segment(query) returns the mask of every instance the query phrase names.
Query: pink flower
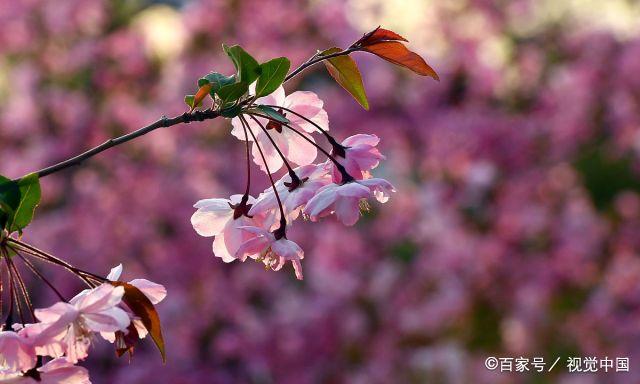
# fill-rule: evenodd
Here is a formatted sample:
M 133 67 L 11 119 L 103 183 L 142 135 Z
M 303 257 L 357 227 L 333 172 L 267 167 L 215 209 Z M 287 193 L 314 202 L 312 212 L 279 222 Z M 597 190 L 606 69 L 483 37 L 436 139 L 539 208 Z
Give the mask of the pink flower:
M 220 257 L 224 262 L 228 263 L 236 260 L 235 254 L 242 243 L 252 237 L 247 232 L 239 229 L 240 227 L 257 225 L 255 220 L 247 216 L 254 200 L 250 195 L 245 203 L 242 202 L 242 195 L 234 195 L 229 199 L 221 199 L 217 198 L 200 200 L 193 206 L 198 209 L 192 216 L 191 221 L 193 227 L 199 235 L 207 237 L 215 236 L 213 244 L 213 252 L 216 257 Z
M 316 221 L 321 217 L 335 213 L 336 217 L 344 224 L 350 226 L 356 223 L 360 215 L 361 205 L 361 201 L 368 198 L 372 195 L 381 202 L 386 202 L 389 197 L 389 193 L 395 191 L 392 185 L 384 179 L 373 178 L 372 179 L 362 180 L 341 185 L 333 183 L 319 189 L 316 194 L 307 204 L 303 211 L 309 216 L 312 221 Z
M 241 229 L 253 235 L 254 236 L 241 245 L 237 252 L 238 257 L 243 258 L 250 256 L 259 255 L 256 259 L 263 262 L 265 266 L 275 271 L 280 270 L 287 260 L 292 262 L 297 279 L 303 280 L 302 268 L 300 260 L 304 258 L 304 251 L 294 242 L 289 240 L 284 237 L 277 239 L 274 234 L 262 228 L 256 227 L 242 227 Z
M 64 358 L 58 358 L 50 361 L 42 367 L 36 369 L 32 369 L 25 373 L 15 372 L 0 372 L 0 383 L 5 384 L 91 384 L 88 372 L 85 368 L 73 365 Z
M 292 221 L 298 217 L 303 205 L 304 205 L 316 194 L 317 190 L 331 182 L 331 178 L 326 167 L 322 165 L 309 164 L 294 169 L 295 173 L 302 182 L 297 188 L 290 190 L 292 178 L 287 174 L 276 182 L 276 187 L 284 208 L 287 220 Z M 253 216 L 260 216 L 263 220 L 263 227 L 274 229 L 273 226 L 278 224 L 280 213 L 276 197 L 273 188 L 268 188 L 261 194 L 251 208 L 249 214 Z
M 155 305 L 161 302 L 166 296 L 167 292 L 164 286 L 145 279 L 135 279 L 128 282 L 137 288 L 149 299 L 151 303 Z M 141 319 L 136 316 L 124 305 L 124 310 L 129 316 L 131 322 L 135 328 L 138 336 L 141 339 L 145 338 L 148 332 Z M 111 281 L 120 281 L 119 280 L 123 268 L 121 263 L 119 265 L 111 269 L 110 273 L 107 275 L 107 279 Z M 116 340 L 116 332 L 101 332 L 100 335 L 106 340 L 112 343 Z M 130 331 L 128 329 L 122 332 L 126 334 Z
M 30 339 L 24 338 L 17 333 L 12 331 L 4 331 L 0 333 L 0 370 L 5 369 L 11 371 L 26 371 L 32 368 L 36 363 L 36 358 L 35 349 Z
M 341 144 L 343 148 L 344 156 L 334 149 L 333 155 L 339 163 L 343 165 L 348 173 L 357 180 L 365 179 L 370 177 L 369 171 L 377 167 L 380 160 L 385 158 L 376 147 L 380 140 L 376 135 L 356 134 L 345 139 Z M 342 181 L 342 176 L 335 166 L 332 162 L 328 162 L 331 167 L 334 182 L 339 183 Z
M 286 96 L 283 88 L 279 87 L 276 91 L 269 95 L 256 100 L 257 104 L 282 106 L 302 115 L 317 124 L 325 130 L 329 130 L 327 113 L 323 108 L 323 101 L 318 98 L 316 94 L 312 92 L 298 91 Z M 271 122 L 267 119 L 259 117 L 256 119 L 268 130 L 269 134 L 283 154 L 287 159 L 298 165 L 304 165 L 311 164 L 317 156 L 317 150 L 312 144 L 296 133 L 280 124 Z M 265 133 L 256 121 L 249 117 L 247 121 L 250 129 L 256 137 L 257 141 L 264 153 L 270 171 L 275 172 L 283 166 L 284 162 Z M 292 113 L 282 110 L 278 111 L 290 121 L 292 126 L 312 140 L 312 136 L 307 134 L 317 131 L 316 127 Z M 245 140 L 244 130 L 239 117 L 232 119 L 233 129 L 231 133 L 240 140 Z M 254 161 L 262 170 L 267 172 L 255 142 L 253 143 L 252 150 Z M 251 135 L 247 132 L 249 141 L 254 141 Z
M 69 303 L 59 302 L 48 308 L 35 310 L 35 316 L 41 323 L 29 325 L 20 331 L 21 335 L 34 339 L 37 354 L 58 357 L 64 353 L 68 361 L 75 364 L 79 360 L 86 358 L 91 341 L 91 337 L 94 332 L 113 332 L 126 329 L 130 323 L 130 319 L 127 313 L 118 307 L 124 294 L 124 287 L 115 287 L 109 284 L 103 284 L 98 287 L 90 290 L 86 290 L 71 299 Z

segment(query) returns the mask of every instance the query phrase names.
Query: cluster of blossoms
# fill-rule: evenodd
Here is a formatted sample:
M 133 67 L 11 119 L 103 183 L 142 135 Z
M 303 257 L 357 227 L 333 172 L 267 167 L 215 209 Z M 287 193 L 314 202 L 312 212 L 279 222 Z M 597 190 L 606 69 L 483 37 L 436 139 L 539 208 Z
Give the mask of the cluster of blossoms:
M 245 193 L 226 199 L 199 200 L 191 221 L 197 232 L 204 236 L 214 236 L 213 252 L 225 261 L 253 259 L 264 264 L 265 269 L 280 270 L 290 261 L 297 278 L 303 280 L 301 260 L 305 257 L 302 248 L 287 238 L 287 230 L 299 216 L 314 221 L 333 214 L 345 225 L 354 225 L 372 197 L 384 203 L 395 189 L 387 180 L 372 177 L 370 172 L 384 158 L 377 149 L 379 138 L 374 135 L 356 134 L 339 143 L 329 132 L 329 121 L 321 100 L 313 92 L 296 92 L 286 97 L 282 85 L 310 66 L 323 62 L 332 77 L 367 110 L 368 102 L 360 73 L 355 62 L 349 55 L 355 52 L 367 52 L 422 75 L 438 79 L 437 75 L 424 59 L 404 45 L 407 40 L 393 31 L 378 27 L 357 40 L 344 50 L 336 47 L 319 51 L 291 72 L 289 59 L 281 57 L 260 63 L 238 45 L 222 47 L 237 69 L 230 77 L 214 71 L 199 79 L 197 92 L 184 98 L 190 110 L 172 118 L 164 116 L 147 126 L 111 139 L 80 154 L 16 179 L 0 175 L 0 262 L 5 262 L 9 288 L 9 311 L 0 333 L 0 383 L 44 382 L 49 383 L 89 383 L 87 370 L 74 365 L 87 358 L 91 343 L 96 334 L 114 344 L 117 355 L 132 354 L 138 339 L 150 335 L 165 359 L 165 349 L 158 315 L 154 306 L 167 295 L 164 287 L 146 280 L 118 281 L 122 268 L 120 264 L 105 278 L 79 269 L 22 241 L 23 230 L 30 224 L 41 198 L 40 178 L 78 164 L 114 146 L 122 144 L 159 128 L 223 117 L 231 119 L 234 136 L 245 142 L 246 150 L 247 176 Z M 31 262 L 30 258 L 58 265 L 81 279 L 89 287 L 68 301 Z M 46 309 L 35 309 L 25 283 L 13 261 L 18 259 L 59 297 L 59 302 Z M 272 186 L 255 198 L 251 194 L 251 159 L 268 175 Z M 321 134 L 331 146 L 330 151 L 315 142 L 314 134 Z M 209 95 L 214 103 L 205 110 L 197 110 Z M 274 175 L 283 168 L 287 173 L 276 182 Z M 319 151 L 326 156 L 325 162 L 315 162 Z M 0 270 L 0 289 L 4 279 Z
M 362 210 L 367 210 L 369 197 L 385 203 L 395 188 L 386 180 L 372 177 L 371 172 L 384 157 L 377 148 L 379 137 L 368 134 L 357 134 L 349 137 L 340 143 L 329 134 L 329 121 L 321 99 L 313 92 L 297 91 L 287 96 L 281 85 L 273 94 L 255 99 L 255 105 L 273 108 L 279 116 L 258 113 L 238 116 L 232 119 L 233 135 L 247 144 L 247 168 L 251 158 L 268 175 L 272 185 L 256 198 L 249 194 L 250 174 L 248 169 L 246 192 L 226 199 L 216 198 L 201 200 L 195 204 L 196 211 L 191 220 L 194 229 L 202 236 L 214 236 L 213 253 L 225 262 L 250 258 L 263 263 L 267 269 L 280 270 L 287 261 L 292 262 L 297 279 L 303 279 L 301 261 L 305 255 L 300 246 L 287 238 L 287 228 L 300 216 L 314 221 L 333 214 L 345 225 L 355 225 Z M 331 145 L 330 153 L 316 143 L 313 133 L 321 134 Z M 284 168 L 286 172 L 279 180 L 274 181 L 273 174 Z M 319 150 L 328 158 L 323 162 L 316 162 Z
M 0 332 L 0 383 L 10 383 L 83 384 L 90 383 L 88 370 L 75 364 L 87 358 L 92 341 L 97 335 L 114 344 L 117 354 L 121 356 L 127 352 L 131 355 L 138 339 L 145 338 L 149 333 L 148 317 L 137 309 L 142 305 L 151 308 L 165 298 L 166 290 L 163 286 L 144 279 L 136 279 L 124 284 L 118 280 L 122 271 L 122 265 L 113 268 L 105 279 L 78 269 L 56 258 L 8 236 L 4 232 L 0 248 L 2 257 L 5 261 L 9 278 L 10 301 L 8 314 Z M 68 300 L 42 274 L 28 257 L 60 265 L 80 278 L 90 287 Z M 60 301 L 47 308 L 34 309 L 25 284 L 14 263 L 13 258 L 21 259 L 26 266 L 58 295 Z M 34 322 L 25 321 L 29 314 Z M 50 360 L 43 364 L 45 358 Z

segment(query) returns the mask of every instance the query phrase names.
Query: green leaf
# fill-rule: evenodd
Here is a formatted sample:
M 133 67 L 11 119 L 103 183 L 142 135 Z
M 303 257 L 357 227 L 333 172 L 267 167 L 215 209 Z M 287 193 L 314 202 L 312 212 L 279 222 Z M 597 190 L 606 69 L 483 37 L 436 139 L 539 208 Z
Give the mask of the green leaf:
M 20 201 L 20 190 L 16 182 L 12 180 L 0 175 L 0 229 L 4 229 L 9 222 L 13 220 L 15 209 L 18 205 Z
M 211 83 L 207 79 L 203 77 L 203 78 L 198 79 L 198 83 L 197 81 L 198 87 L 201 87 L 205 85 Z
M 20 200 L 15 210 L 11 224 L 9 227 L 9 232 L 16 231 L 22 231 L 22 229 L 29 225 L 33 218 L 35 210 L 41 199 L 41 191 L 38 174 L 36 173 L 32 173 L 18 180 L 17 183 L 20 193 Z
M 361 75 L 356 63 L 352 58 L 347 55 L 343 56 L 337 56 L 324 61 L 326 67 L 331 76 L 347 91 L 353 96 L 353 97 L 364 109 L 369 110 L 369 105 Z M 321 55 L 328 55 L 342 51 L 340 48 L 334 47 L 321 52 Z
M 256 97 L 265 96 L 275 91 L 284 81 L 290 67 L 290 61 L 284 57 L 280 57 L 261 64 L 261 73 L 257 80 L 256 89 Z
M 271 107 L 270 107 L 263 105 L 258 105 L 255 109 L 259 111 L 273 119 L 278 121 L 282 123 L 290 123 L 290 121 L 284 116 Z
M 194 105 L 195 95 L 187 95 L 184 97 L 184 101 L 190 108 L 194 108 Z
M 236 79 L 235 75 L 227 76 L 221 74 L 216 72 L 212 72 L 203 77 L 199 81 L 203 80 L 207 82 L 212 85 L 211 93 L 215 93 L 223 86 L 235 83 Z
M 217 94 L 223 103 L 223 105 L 233 102 L 237 100 L 248 92 L 248 84 L 243 81 L 240 82 L 223 86 L 218 90 Z
M 240 114 L 242 110 L 241 106 L 237 105 L 233 105 L 233 106 L 228 107 L 220 111 L 221 116 L 228 118 L 232 118 L 236 117 Z
M 238 45 L 236 45 L 229 47 L 223 44 L 223 49 L 232 60 L 237 71 L 237 81 L 241 82 L 245 82 L 248 84 L 252 84 L 257 79 L 260 74 L 260 66 L 257 61 L 242 48 Z

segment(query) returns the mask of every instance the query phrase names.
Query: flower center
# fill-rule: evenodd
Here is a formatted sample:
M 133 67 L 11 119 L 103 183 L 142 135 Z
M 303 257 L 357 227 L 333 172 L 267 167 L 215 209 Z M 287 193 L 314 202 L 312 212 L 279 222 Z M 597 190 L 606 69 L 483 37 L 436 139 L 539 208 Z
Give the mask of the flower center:
M 270 120 L 266 127 L 267 130 L 275 130 L 279 133 L 282 133 L 282 127 L 283 127 L 282 123 L 272 120 Z M 283 110 L 284 109 L 280 109 L 279 108 L 278 113 L 284 117 L 286 117 L 286 115 Z

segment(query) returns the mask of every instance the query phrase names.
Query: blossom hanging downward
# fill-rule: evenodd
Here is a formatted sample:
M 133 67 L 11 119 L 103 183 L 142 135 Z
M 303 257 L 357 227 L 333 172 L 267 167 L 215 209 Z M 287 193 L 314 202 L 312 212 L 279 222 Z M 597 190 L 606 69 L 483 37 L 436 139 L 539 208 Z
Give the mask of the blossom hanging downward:
M 213 72 L 198 80 L 199 94 L 211 94 L 214 104 L 212 110 L 232 120 L 232 135 L 246 143 L 247 179 L 245 193 L 226 199 L 210 199 L 197 201 L 191 223 L 199 235 L 215 238 L 213 244 L 214 254 L 227 262 L 250 258 L 262 261 L 269 269 L 278 270 L 288 261 L 292 262 L 298 278 L 302 278 L 301 263 L 304 254 L 297 244 L 287 239 L 286 232 L 299 216 L 313 220 L 334 214 L 340 222 L 350 226 L 357 222 L 362 211 L 368 209 L 367 199 L 373 197 L 384 204 L 395 189 L 387 180 L 373 177 L 371 173 L 385 157 L 378 150 L 379 138 L 372 134 L 355 134 L 339 142 L 329 132 L 328 116 L 324 109 L 324 103 L 314 93 L 297 91 L 287 96 L 282 85 L 312 64 L 324 61 L 331 76 L 367 110 L 369 105 L 357 65 L 349 56 L 352 52 L 365 51 L 424 76 L 438 77 L 430 66 L 419 56 L 404 45 L 407 40 L 396 33 L 379 27 L 363 36 L 346 49 L 335 48 L 319 51 L 295 70 L 289 72 L 291 62 L 283 56 L 260 64 L 239 46 L 226 47 L 225 51 L 232 59 L 237 70 L 234 76 L 226 76 Z M 268 175 L 271 187 L 263 191 L 255 200 L 249 196 L 251 189 L 251 160 Z M 203 99 L 189 95 L 185 100 L 191 109 Z M 319 152 L 326 156 L 326 161 L 314 163 Z M 277 180 L 275 173 L 284 168 L 286 173 Z M 315 136 L 327 141 L 324 146 L 317 144 Z
M 34 340 L 36 351 L 39 355 L 58 357 L 65 355 L 67 360 L 74 364 L 87 357 L 92 334 L 98 332 L 113 332 L 125 330 L 130 325 L 130 318 L 124 310 L 118 307 L 124 294 L 124 287 L 115 287 L 109 284 L 104 284 L 94 289 L 83 291 L 68 302 L 59 302 L 48 308 L 35 310 L 35 317 L 41 322 L 24 328 L 21 333 Z
M 378 166 L 380 161 L 385 158 L 376 147 L 380 140 L 376 135 L 361 134 L 357 134 L 347 138 L 338 146 L 334 146 L 333 153 L 337 161 L 344 166 L 345 170 L 353 177 L 357 180 L 370 178 L 370 171 Z M 340 183 L 343 177 L 333 162 L 327 162 L 331 169 L 334 182 Z
M 291 191 L 292 180 L 291 176 L 287 174 L 275 183 L 276 189 L 284 208 L 287 221 L 291 222 L 297 218 L 303 207 L 316 193 L 322 187 L 331 183 L 331 177 L 327 168 L 324 164 L 319 165 L 311 164 L 294 169 L 295 175 L 301 180 L 301 184 Z M 262 192 L 249 211 L 249 215 L 262 218 L 263 223 L 263 227 L 275 230 L 280 220 L 280 212 L 275 192 L 271 187 Z
M 278 238 L 271 232 L 262 228 L 254 227 L 241 227 L 242 230 L 255 236 L 242 244 L 239 248 L 236 254 L 238 258 L 243 259 L 249 256 L 264 263 L 266 267 L 276 271 L 280 270 L 288 260 L 292 262 L 297 279 L 302 280 L 303 278 L 302 268 L 300 260 L 304 258 L 304 251 L 294 242 L 289 240 L 284 237 Z
M 120 343 L 117 347 L 119 351 L 132 351 L 137 339 L 143 339 L 148 335 L 148 331 L 140 317 L 135 314 L 132 309 L 123 302 L 120 307 L 126 312 L 130 319 L 130 324 L 125 331 L 121 330 L 114 332 L 100 332 L 100 335 L 106 340 L 112 343 Z M 164 286 L 150 281 L 146 279 L 133 279 L 127 283 L 141 291 L 149 300 L 154 305 L 160 303 L 166 296 L 167 292 Z M 107 276 L 108 281 L 118 282 L 123 269 L 122 264 L 120 264 L 113 268 Z
M 244 231 L 240 230 L 241 227 L 248 226 L 257 225 L 256 221 L 248 213 L 255 199 L 252 196 L 234 195 L 229 199 L 222 199 L 218 198 L 201 200 L 197 202 L 194 206 L 198 210 L 192 215 L 191 222 L 196 232 L 202 236 L 209 237 L 215 236 L 213 243 L 213 252 L 215 256 L 222 258 L 223 261 L 228 263 L 236 260 L 236 253 L 241 244 L 251 236 Z

